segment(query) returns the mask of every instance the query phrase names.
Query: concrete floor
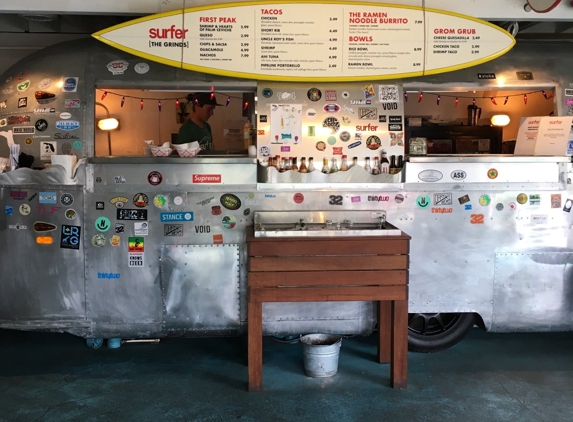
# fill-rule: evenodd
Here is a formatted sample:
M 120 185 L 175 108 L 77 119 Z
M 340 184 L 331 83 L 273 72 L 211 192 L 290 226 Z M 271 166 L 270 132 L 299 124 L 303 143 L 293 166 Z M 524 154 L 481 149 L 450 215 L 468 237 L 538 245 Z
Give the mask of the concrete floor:
M 451 349 L 434 354 L 409 354 L 409 387 L 403 391 L 389 388 L 389 367 L 374 363 L 375 337 L 356 337 L 343 340 L 338 375 L 327 379 L 315 379 L 304 376 L 301 344 L 281 344 L 267 337 L 264 341 L 264 392 L 247 393 L 246 338 L 174 339 L 164 340 L 159 344 L 130 344 L 117 349 L 89 349 L 83 339 L 64 334 L 34 333 L 0 330 L 0 421 L 301 421 L 536 421 L 573 421 L 573 333 L 493 334 L 474 329 L 466 339 Z

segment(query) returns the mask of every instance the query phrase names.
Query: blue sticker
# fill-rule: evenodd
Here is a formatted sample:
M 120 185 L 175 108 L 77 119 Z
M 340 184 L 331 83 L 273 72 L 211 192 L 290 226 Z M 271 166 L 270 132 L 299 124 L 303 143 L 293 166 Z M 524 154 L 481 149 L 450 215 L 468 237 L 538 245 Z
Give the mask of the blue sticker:
M 11 206 L 5 206 L 5 215 L 9 216 L 13 215 L 13 207 Z
M 429 207 L 431 202 L 430 197 L 427 195 L 419 195 L 416 200 L 416 203 L 418 207 L 424 209 Z
M 82 142 L 78 140 L 77 140 L 73 142 L 73 148 L 76 150 L 81 150 L 82 148 Z
M 106 217 L 98 217 L 100 218 L 96 219 L 95 226 L 96 229 L 101 232 L 105 232 L 109 230 L 111 226 L 111 224 L 110 220 Z
M 76 92 L 77 86 L 77 78 L 75 77 L 68 77 L 64 79 L 63 91 L 66 92 Z
M 120 273 L 104 273 L 98 272 L 98 279 L 118 279 L 121 277 Z
M 62 225 L 61 237 L 60 248 L 70 249 L 74 249 L 78 250 L 80 248 L 81 230 L 81 226 L 76 226 Z
M 262 93 L 263 97 L 267 98 L 271 98 L 273 94 L 273 93 L 272 89 L 268 88 L 264 88 L 262 91 Z
M 172 212 L 168 213 L 160 213 L 161 222 L 183 221 L 193 221 L 193 212 Z
M 470 204 L 465 204 L 465 210 L 472 210 L 472 205 Z
M 56 121 L 55 126 L 58 129 L 68 131 L 75 130 L 79 128 L 80 127 L 80 123 L 79 121 L 69 120 L 58 120 L 60 121 Z
M 358 142 L 355 142 L 349 145 L 348 148 L 351 149 L 361 145 L 363 143 L 360 141 L 356 141 Z
M 42 204 L 56 204 L 57 202 L 57 196 L 56 192 L 39 192 L 39 203 Z

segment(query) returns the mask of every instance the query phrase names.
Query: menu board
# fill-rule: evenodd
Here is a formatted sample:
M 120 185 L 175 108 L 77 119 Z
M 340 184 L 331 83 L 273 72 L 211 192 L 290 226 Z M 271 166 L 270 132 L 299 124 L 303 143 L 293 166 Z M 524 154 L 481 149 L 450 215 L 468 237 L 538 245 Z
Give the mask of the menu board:
M 246 2 L 185 9 L 145 17 L 94 33 L 94 38 L 130 53 L 163 63 L 196 71 L 245 78 L 284 81 L 344 81 L 404 77 L 445 72 L 478 64 L 498 57 L 511 49 L 515 43 L 514 38 L 504 30 L 487 22 L 467 16 L 416 7 L 354 2 L 329 4 L 317 2 L 286 2 L 266 4 Z

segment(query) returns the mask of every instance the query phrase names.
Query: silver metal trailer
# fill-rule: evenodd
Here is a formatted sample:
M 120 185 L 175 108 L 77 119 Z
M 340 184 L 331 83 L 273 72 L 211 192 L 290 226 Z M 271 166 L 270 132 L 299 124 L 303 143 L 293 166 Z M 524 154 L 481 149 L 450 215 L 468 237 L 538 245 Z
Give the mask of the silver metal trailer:
M 339 175 L 312 175 L 312 183 L 301 183 L 297 174 L 278 174 L 245 156 L 189 158 L 129 157 L 94 157 L 94 128 L 95 88 L 131 87 L 193 90 L 207 87 L 215 80 L 222 86 L 256 90 L 256 83 L 229 80 L 158 65 L 146 75 L 110 79 L 105 64 L 114 60 L 140 60 L 93 41 L 81 41 L 47 49 L 17 65 L 38 80 L 65 74 L 81 75 L 76 95 L 80 104 L 82 145 L 75 152 L 82 161 L 71 179 L 59 165 L 42 171 L 22 169 L 0 174 L 0 268 L 0 328 L 69 332 L 87 338 L 135 338 L 240 334 L 246 330 L 246 231 L 256 211 L 355 211 L 386 212 L 388 221 L 412 236 L 410 275 L 411 348 L 418 350 L 438 350 L 456 343 L 478 321 L 488 331 L 551 331 L 572 329 L 570 276 L 571 266 L 571 165 L 568 158 L 499 156 L 412 158 L 399 175 L 384 178 L 368 175 L 359 167 L 351 168 L 342 182 Z M 353 302 L 336 304 L 266 304 L 264 310 L 264 333 L 287 334 L 309 332 L 368 333 L 375 329 L 375 314 L 371 303 Z M 518 46 L 486 67 L 499 73 L 525 67 L 532 69 L 544 54 L 558 54 L 564 59 L 536 69 L 544 85 L 555 86 L 558 112 L 565 114 L 560 88 L 569 86 L 566 49 L 570 46 Z M 466 81 L 470 71 L 464 70 L 406 82 L 432 85 Z M 62 97 L 49 106 L 63 111 L 65 105 Z M 2 115 L 24 115 L 9 107 Z M 451 175 L 461 171 L 467 176 L 462 180 Z M 21 150 L 31 152 L 23 141 Z M 472 75 L 485 65 L 472 68 Z M 6 94 L 13 100 L 20 94 Z M 497 177 L 488 176 L 493 168 Z

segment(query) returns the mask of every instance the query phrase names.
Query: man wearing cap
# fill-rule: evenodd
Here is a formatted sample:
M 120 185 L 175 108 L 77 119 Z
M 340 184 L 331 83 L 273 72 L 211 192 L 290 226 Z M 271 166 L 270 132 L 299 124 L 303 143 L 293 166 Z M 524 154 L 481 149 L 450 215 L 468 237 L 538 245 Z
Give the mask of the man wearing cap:
M 209 93 L 196 93 L 188 96 L 191 107 L 191 112 L 189 117 L 181 127 L 175 144 L 181 144 L 198 141 L 202 150 L 209 150 L 213 149 L 212 131 L 210 125 L 206 122 L 213 114 L 216 106 L 221 106 L 217 102 L 215 94 Z

